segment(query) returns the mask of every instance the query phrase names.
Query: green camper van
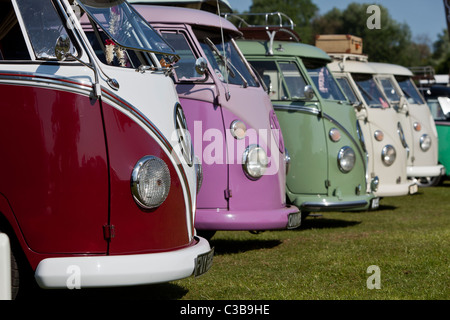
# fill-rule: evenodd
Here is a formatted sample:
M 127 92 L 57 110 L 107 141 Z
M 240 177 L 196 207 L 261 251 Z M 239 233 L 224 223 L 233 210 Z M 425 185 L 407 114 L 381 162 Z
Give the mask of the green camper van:
M 243 39 L 236 42 L 248 61 L 262 78 L 272 102 L 278 118 L 286 146 L 290 156 L 290 165 L 286 180 L 287 199 L 305 213 L 325 211 L 365 210 L 378 207 L 380 201 L 373 194 L 378 184 L 377 177 L 367 178 L 367 155 L 364 149 L 364 140 L 353 107 L 349 102 L 327 66 L 332 60 L 324 51 L 316 47 L 300 43 L 292 28 L 278 27 L 269 25 L 259 26 L 246 24 L 243 28 L 241 21 L 237 25 L 243 34 Z

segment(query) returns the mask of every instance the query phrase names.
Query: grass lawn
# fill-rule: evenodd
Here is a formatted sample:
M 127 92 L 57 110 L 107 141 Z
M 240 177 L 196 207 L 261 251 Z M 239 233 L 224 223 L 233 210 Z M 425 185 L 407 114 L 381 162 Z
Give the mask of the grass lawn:
M 439 187 L 422 188 L 414 195 L 381 199 L 379 210 L 367 212 L 326 212 L 320 217 L 308 217 L 301 228 L 295 230 L 269 231 L 258 234 L 242 231 L 237 232 L 225 231 L 217 232 L 210 242 L 216 249 L 212 268 L 205 275 L 162 284 L 133 287 L 73 290 L 42 290 L 32 298 L 50 301 L 65 299 L 79 300 L 92 299 L 159 300 L 383 300 L 450 300 L 450 180 Z M 371 280 L 376 274 L 366 272 L 370 266 L 378 266 L 380 289 L 369 289 L 367 284 L 377 283 Z
M 393 299 L 419 299 L 423 300 L 450 299 L 450 181 L 441 186 L 421 189 L 414 195 L 381 199 L 379 210 L 368 212 L 328 212 L 317 218 L 309 217 L 300 229 L 289 231 L 268 231 L 257 235 L 246 232 L 218 231 L 210 242 L 216 249 L 212 270 L 200 277 L 184 279 L 173 283 L 185 289 L 180 299 L 274 299 L 278 300 L 317 299 Z M 376 284 L 375 274 L 367 268 L 374 265 L 379 267 L 379 278 L 380 289 L 368 289 L 367 283 Z

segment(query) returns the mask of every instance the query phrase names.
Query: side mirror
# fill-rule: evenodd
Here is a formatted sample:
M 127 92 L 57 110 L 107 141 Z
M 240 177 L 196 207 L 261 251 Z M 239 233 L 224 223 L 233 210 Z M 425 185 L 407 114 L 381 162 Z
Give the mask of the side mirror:
M 71 56 L 70 51 L 70 40 L 68 36 L 66 35 L 62 35 L 58 37 L 58 38 L 55 45 L 55 56 L 59 61 L 63 61 L 69 56 Z
M 207 60 L 203 57 L 201 57 L 197 59 L 195 63 L 195 69 L 198 74 L 203 75 L 207 72 L 207 68 L 208 64 Z
M 309 100 L 313 99 L 315 95 L 314 91 L 311 85 L 306 85 L 304 88 L 304 94 L 306 99 Z

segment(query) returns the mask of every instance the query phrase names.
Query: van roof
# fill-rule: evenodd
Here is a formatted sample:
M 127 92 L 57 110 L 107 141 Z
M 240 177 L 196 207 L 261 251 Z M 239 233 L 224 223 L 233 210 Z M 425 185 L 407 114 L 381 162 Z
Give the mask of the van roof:
M 273 41 L 273 49 L 274 55 L 285 56 L 297 56 L 303 58 L 309 58 L 325 60 L 328 62 L 332 62 L 330 56 L 321 49 L 314 46 L 297 42 L 287 41 Z M 248 40 L 238 39 L 238 45 L 243 53 L 250 55 L 261 55 L 266 56 L 269 48 L 269 41 L 253 40 Z
M 241 32 L 229 21 L 221 17 L 216 14 L 201 10 L 182 7 L 143 5 L 136 4 L 132 6 L 151 24 L 161 23 L 170 24 L 186 24 L 194 26 L 199 26 L 218 29 L 222 28 L 227 31 L 235 34 L 235 36 L 240 36 Z
M 407 68 L 400 65 L 392 64 L 388 63 L 370 62 L 371 66 L 376 70 L 376 73 L 381 74 L 390 74 L 400 76 L 413 76 L 413 73 L 408 69 Z
M 355 73 L 374 74 L 376 73 L 375 69 L 367 62 L 362 61 L 348 60 L 343 61 L 341 60 L 333 60 L 333 62 L 328 65 L 331 71 L 334 72 L 346 72 Z
M 145 4 L 164 5 L 187 6 L 196 6 L 198 7 L 204 4 L 216 7 L 218 2 L 221 11 L 232 12 L 232 8 L 228 0 L 172 0 L 127 0 L 131 4 Z

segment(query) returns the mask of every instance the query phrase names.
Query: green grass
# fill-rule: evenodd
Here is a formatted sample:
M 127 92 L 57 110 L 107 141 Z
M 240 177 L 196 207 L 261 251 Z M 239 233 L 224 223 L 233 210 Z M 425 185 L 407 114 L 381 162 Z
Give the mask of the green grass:
M 39 296 L 44 299 L 55 299 L 71 297 L 89 298 L 199 300 L 339 300 L 449 300 L 450 294 L 450 181 L 440 187 L 422 188 L 415 195 L 381 199 L 379 210 L 368 212 L 326 212 L 320 217 L 308 217 L 299 230 L 269 231 L 258 234 L 247 232 L 220 231 L 209 241 L 215 249 L 213 266 L 209 272 L 197 278 L 193 277 L 165 284 L 123 288 L 45 291 Z M 380 268 L 381 289 L 367 289 L 367 280 L 370 275 L 366 269 L 373 264 Z
M 246 232 L 218 232 L 210 241 L 216 250 L 212 269 L 202 277 L 185 279 L 173 283 L 185 289 L 185 294 L 178 299 L 281 299 L 286 300 L 309 299 L 402 299 L 450 299 L 450 182 L 438 187 L 420 189 L 417 195 L 382 199 L 380 209 L 372 212 L 328 212 L 317 218 L 308 218 L 300 229 L 289 231 L 269 231 L 256 235 Z M 367 289 L 367 280 L 371 273 L 367 273 L 367 267 L 377 265 L 380 269 L 381 289 Z

